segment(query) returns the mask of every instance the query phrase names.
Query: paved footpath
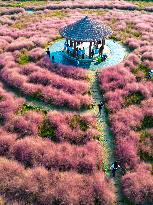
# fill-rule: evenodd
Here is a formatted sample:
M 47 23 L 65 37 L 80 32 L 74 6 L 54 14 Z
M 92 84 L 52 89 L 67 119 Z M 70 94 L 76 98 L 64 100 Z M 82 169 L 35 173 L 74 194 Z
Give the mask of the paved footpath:
M 101 115 L 97 116 L 99 122 L 100 130 L 102 134 L 99 140 L 103 147 L 106 152 L 106 158 L 104 162 L 104 165 L 105 171 L 108 177 L 111 177 L 111 172 L 109 169 L 111 165 L 114 161 L 115 160 L 114 149 L 114 139 L 112 134 L 108 125 L 108 117 L 105 112 L 105 110 L 103 107 Z M 91 94 L 94 100 L 94 105 L 95 105 L 93 109 L 94 114 L 97 115 L 98 111 L 97 103 L 98 105 L 103 99 L 100 89 L 97 74 L 98 76 L 98 72 L 96 71 L 90 73 L 90 77 L 92 82 L 91 90 Z M 124 201 L 123 196 L 121 192 L 121 187 L 120 183 L 121 175 L 121 171 L 118 171 L 118 172 L 114 181 L 114 183 L 116 187 L 117 201 L 117 205 L 133 205 L 131 204 L 126 204 L 128 203 Z

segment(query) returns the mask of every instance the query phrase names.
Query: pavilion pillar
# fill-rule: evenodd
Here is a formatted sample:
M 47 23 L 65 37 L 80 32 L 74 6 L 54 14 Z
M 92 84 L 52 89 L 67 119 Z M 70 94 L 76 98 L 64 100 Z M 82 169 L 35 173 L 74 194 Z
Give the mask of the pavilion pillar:
M 72 40 L 70 40 L 70 47 L 73 46 Z
M 76 41 L 74 41 L 74 57 L 76 57 Z
M 102 49 L 101 56 L 103 53 L 105 43 L 105 39 L 103 37 L 102 42 Z
M 102 41 L 102 45 L 104 48 L 105 43 L 105 39 L 103 37 Z
M 92 42 L 90 42 L 89 49 L 89 58 L 91 58 L 91 52 Z

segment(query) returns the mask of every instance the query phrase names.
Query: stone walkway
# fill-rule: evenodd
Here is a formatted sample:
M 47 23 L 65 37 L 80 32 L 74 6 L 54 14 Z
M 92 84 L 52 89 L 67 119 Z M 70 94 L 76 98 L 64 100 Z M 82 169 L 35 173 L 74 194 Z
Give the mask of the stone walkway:
M 108 125 L 108 116 L 106 115 L 105 108 L 103 108 L 102 111 L 101 116 L 97 116 L 99 123 L 100 130 L 102 134 L 99 140 L 102 145 L 104 148 L 106 155 L 106 157 L 104 163 L 105 172 L 110 179 L 111 176 L 111 172 L 109 169 L 111 165 L 114 161 L 115 160 L 114 149 L 114 139 L 112 134 Z M 92 81 L 91 93 L 94 100 L 94 104 L 95 104 L 93 111 L 95 115 L 98 113 L 97 104 L 104 100 L 100 91 L 98 79 L 97 77 L 98 71 L 96 72 L 91 72 L 90 77 Z M 114 181 L 114 183 L 116 187 L 117 201 L 117 205 L 130 205 L 125 202 L 123 196 L 121 192 L 121 186 L 120 181 L 122 172 L 120 171 L 119 170 Z

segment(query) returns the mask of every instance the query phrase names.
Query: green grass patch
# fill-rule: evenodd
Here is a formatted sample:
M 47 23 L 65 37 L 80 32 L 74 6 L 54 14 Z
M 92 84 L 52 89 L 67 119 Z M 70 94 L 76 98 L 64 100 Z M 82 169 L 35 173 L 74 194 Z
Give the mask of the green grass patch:
M 22 65 L 24 65 L 30 62 L 31 60 L 30 56 L 28 56 L 28 54 L 24 52 L 25 53 L 20 53 L 20 56 L 18 58 L 18 63 Z
M 90 14 L 94 14 L 102 16 L 103 15 L 107 13 L 108 11 L 101 9 L 85 9 L 79 12 L 81 12 L 81 13 L 89 15 Z
M 4 96 L 0 96 L 0 101 L 4 100 Z
M 53 139 L 56 137 L 56 131 L 55 133 L 56 130 L 54 126 L 52 125 L 48 119 L 45 119 L 41 126 L 40 127 L 39 132 L 41 137 L 43 137 L 47 138 L 45 137 Z
M 134 24 L 130 22 L 131 23 L 127 22 L 126 23 L 126 28 L 119 31 L 118 31 L 120 38 L 123 43 L 126 42 L 127 38 L 139 38 L 137 39 L 141 38 L 142 34 L 136 30 L 135 25 Z M 115 30 L 115 25 L 114 28 Z
M 0 124 L 1 126 L 4 125 L 5 120 L 3 115 L 1 113 L 0 116 Z
M 78 125 L 82 131 L 88 131 L 86 130 L 90 127 L 89 126 L 85 120 L 81 119 L 81 116 L 79 115 L 74 115 L 71 120 L 70 123 L 70 127 L 73 129 L 77 128 Z
M 123 38 L 128 38 L 126 37 L 130 38 L 132 37 L 136 38 L 140 38 L 142 35 L 140 32 L 136 31 L 133 23 L 128 23 L 127 21 L 127 25 L 126 28 L 122 31 L 120 31 L 120 33 Z
M 140 142 L 143 142 L 146 138 L 151 137 L 151 135 L 148 131 L 147 133 L 147 130 L 144 130 L 140 132 Z
M 45 20 L 47 18 L 51 18 L 51 19 L 55 17 L 61 19 L 63 19 L 65 17 L 69 17 L 68 11 L 60 10 L 51 10 L 46 13 L 42 12 L 43 13 L 33 13 L 32 18 L 30 17 L 32 16 L 27 13 L 22 14 L 18 19 L 18 20 L 15 21 L 14 24 L 11 25 L 12 28 L 23 29 L 27 28 L 29 25 L 37 22 L 41 22 L 42 19 L 42 21 Z
M 127 106 L 135 104 L 137 105 L 140 104 L 142 100 L 144 100 L 145 97 L 143 95 L 140 91 L 136 91 L 138 92 L 131 93 L 127 96 L 125 98 L 124 105 Z
M 147 76 L 150 70 L 151 69 L 142 64 L 140 64 L 137 69 L 144 72 L 145 75 Z
M 140 81 L 144 79 L 149 80 L 150 79 L 151 81 L 151 78 L 147 78 L 149 77 L 149 74 L 150 68 L 149 68 L 146 66 L 142 64 L 138 65 L 136 69 L 132 70 L 132 72 L 136 77 L 137 81 Z
M 135 203 L 131 202 L 129 198 L 128 200 L 128 198 L 124 196 L 122 203 L 128 205 L 135 205 Z
M 15 1 L 10 4 L 11 7 L 22 7 L 37 6 L 45 6 L 47 3 L 47 1 L 43 1 L 43 0 L 42 1 L 32 0 L 20 0 L 20 2 Z
M 140 145 L 139 152 L 139 153 L 141 160 L 144 160 L 146 162 L 151 162 L 153 159 L 153 137 L 152 133 L 149 132 L 149 130 L 142 130 L 140 133 L 140 142 L 139 147 Z M 146 148 L 147 149 L 142 149 L 141 146 L 145 146 Z M 147 137 L 148 139 L 149 137 L 149 143 L 148 141 Z
M 25 104 L 27 103 L 23 104 L 21 108 L 17 111 L 17 114 L 22 115 L 29 111 L 32 111 L 41 112 L 45 114 L 47 114 L 48 110 L 38 106 L 30 104 Z
M 42 98 L 42 94 L 41 90 L 37 90 L 37 91 L 31 94 L 31 97 L 34 99 L 41 99 Z
M 153 116 L 150 116 L 146 115 L 142 121 L 141 124 L 140 128 L 143 129 L 149 129 L 153 128 Z
M 116 41 L 120 41 L 120 39 L 118 39 L 114 34 L 113 36 L 112 34 L 111 39 Z
M 153 6 L 153 1 L 151 0 L 126 0 L 134 3 L 134 5 L 137 5 L 140 9 L 144 9 L 146 7 Z
M 139 155 L 140 155 L 141 160 L 144 160 L 145 162 L 152 161 L 153 159 L 153 155 L 150 155 L 150 154 L 146 152 L 140 151 Z

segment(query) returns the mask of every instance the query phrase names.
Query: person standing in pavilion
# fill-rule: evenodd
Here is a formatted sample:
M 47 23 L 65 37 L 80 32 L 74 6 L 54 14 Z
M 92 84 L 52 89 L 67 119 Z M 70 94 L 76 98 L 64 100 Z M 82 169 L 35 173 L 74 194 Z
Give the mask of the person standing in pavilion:
M 82 56 L 82 52 L 81 48 L 79 48 L 78 53 L 78 57 L 81 57 Z
M 92 59 L 94 55 L 94 49 L 92 49 L 91 54 Z
M 84 59 L 85 55 L 85 50 L 83 46 L 82 53 L 82 59 Z
M 102 45 L 99 49 L 99 55 L 102 59 L 103 50 L 103 46 Z
M 68 46 L 67 42 L 65 40 L 64 47 L 64 51 L 68 50 L 67 49 L 67 45 Z

